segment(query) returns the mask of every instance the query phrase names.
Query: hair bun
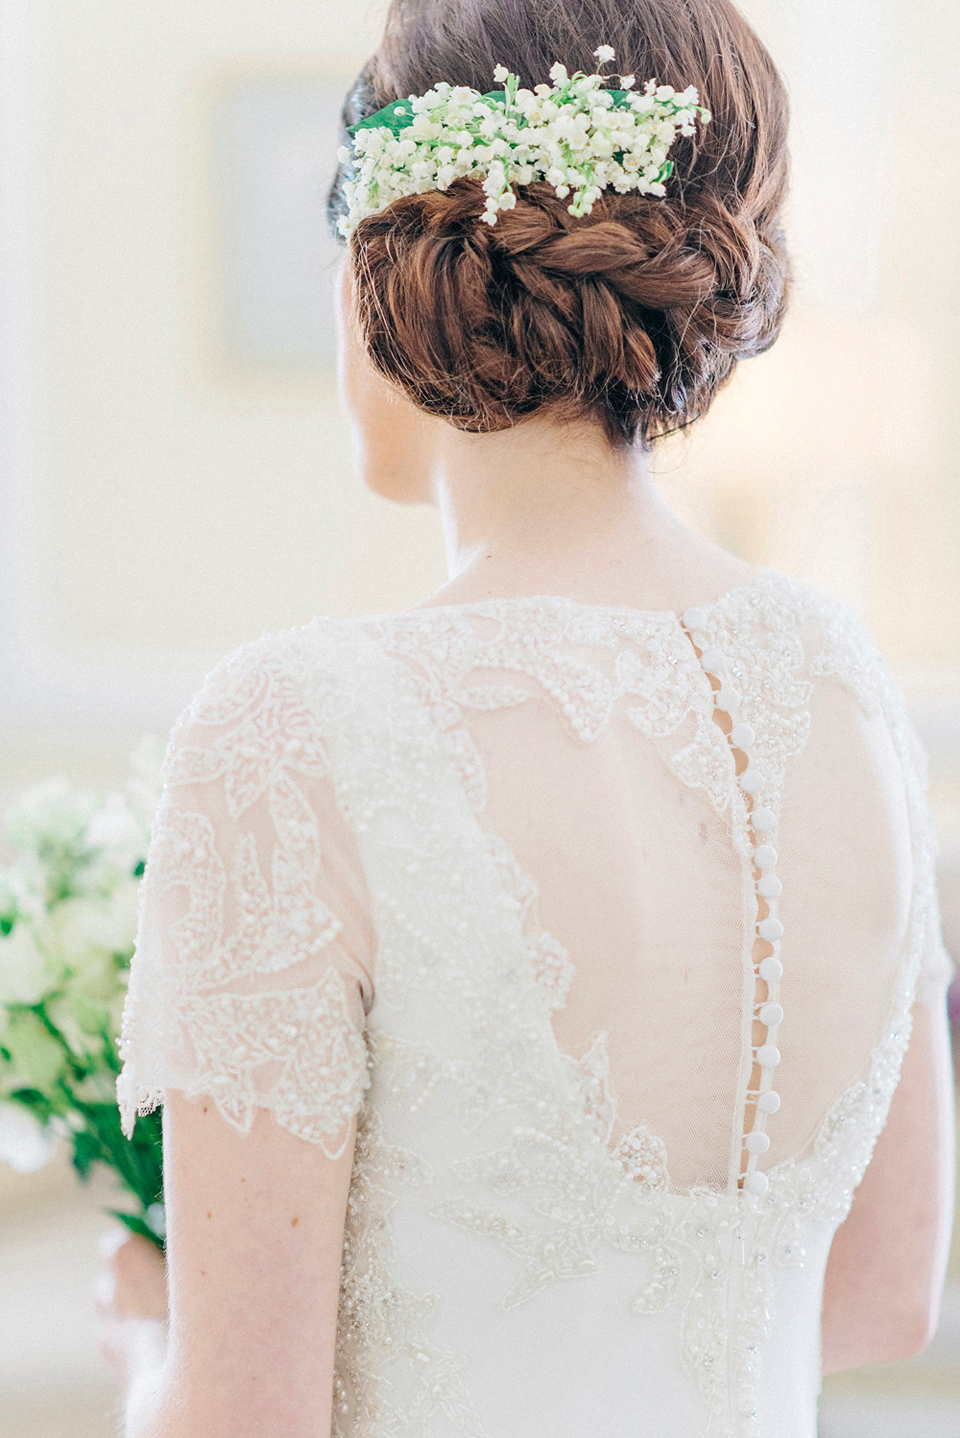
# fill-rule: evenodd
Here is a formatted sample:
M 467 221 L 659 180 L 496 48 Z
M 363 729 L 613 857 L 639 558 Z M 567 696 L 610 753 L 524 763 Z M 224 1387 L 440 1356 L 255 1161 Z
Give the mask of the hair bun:
M 652 76 L 680 91 L 693 84 L 713 118 L 692 137 L 676 137 L 675 168 L 662 198 L 604 189 L 589 215 L 574 218 L 548 182 L 518 188 L 515 208 L 501 211 L 492 226 L 480 221 L 486 200 L 477 178 L 460 178 L 447 190 L 405 197 L 357 224 L 350 239 L 360 324 L 376 367 L 422 408 L 470 431 L 502 429 L 548 405 L 558 413 L 595 415 L 614 443 L 653 440 L 702 416 L 738 361 L 768 348 L 779 332 L 785 308 L 788 272 L 780 220 L 787 184 L 788 97 L 773 60 L 732 0 L 651 0 L 624 5 L 621 0 L 481 0 L 391 0 L 383 43 L 350 95 L 343 118 L 350 125 L 400 96 L 424 94 L 439 78 L 484 91 L 498 62 L 530 87 L 541 81 L 555 61 L 589 73 L 598 44 L 612 45 L 619 63 L 643 81 Z M 330 196 L 333 223 L 345 201 L 339 180 Z
M 746 221 L 728 214 L 709 196 L 679 204 L 633 196 L 603 195 L 589 215 L 575 220 L 549 185 L 529 185 L 493 227 L 480 222 L 485 197 L 477 180 L 461 179 L 444 192 L 432 191 L 398 200 L 385 211 L 362 221 L 352 237 L 360 325 L 375 365 L 420 407 L 468 431 L 502 430 L 544 406 L 599 415 L 613 440 L 648 439 L 688 424 L 703 413 L 738 359 L 757 353 L 775 339 L 783 310 L 786 263 Z

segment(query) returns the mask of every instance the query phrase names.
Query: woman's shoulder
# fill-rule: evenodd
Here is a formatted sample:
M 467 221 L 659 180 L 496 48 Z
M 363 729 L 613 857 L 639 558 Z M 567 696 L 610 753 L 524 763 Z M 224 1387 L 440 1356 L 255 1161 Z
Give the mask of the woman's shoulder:
M 358 686 L 350 680 L 363 670 L 364 638 L 361 620 L 319 615 L 305 624 L 280 631 L 265 633 L 228 651 L 206 674 L 172 727 L 166 767 L 179 751 L 222 747 L 229 742 L 252 751 L 284 738 L 288 743 L 317 728 L 317 708 L 337 694 L 357 693 Z
M 253 689 L 290 681 L 296 678 L 306 679 L 315 672 L 330 668 L 351 656 L 358 661 L 365 647 L 366 627 L 371 620 L 385 616 L 361 615 L 350 617 L 319 615 L 300 625 L 263 634 L 257 638 L 243 642 L 228 652 L 209 670 L 195 696 L 195 702 L 216 694 L 244 696 Z
M 826 589 L 822 589 L 807 581 L 774 567 L 756 567 L 745 580 L 718 598 L 712 606 L 723 612 L 756 609 L 773 614 L 778 611 L 784 615 L 788 613 L 801 622 L 808 619 L 819 619 L 841 624 L 860 635 L 864 643 L 873 644 L 867 623 L 852 605 Z
M 757 569 L 746 583 L 726 593 L 711 606 L 717 627 L 725 627 L 743 644 L 758 639 L 765 630 L 768 646 L 796 637 L 813 669 L 823 671 L 830 665 L 852 672 L 861 671 L 864 682 L 890 678 L 885 659 L 866 619 L 848 602 L 826 590 L 774 568 Z
M 771 663 L 800 672 L 807 680 L 834 679 L 853 693 L 867 713 L 883 715 L 904 766 L 916 780 L 919 790 L 926 790 L 928 763 L 925 747 L 911 715 L 905 690 L 865 619 L 853 605 L 831 593 L 775 569 L 759 571 L 755 584 L 720 601 L 722 620 L 744 649 L 751 644 L 750 612 L 755 612 L 766 632 L 763 645 Z

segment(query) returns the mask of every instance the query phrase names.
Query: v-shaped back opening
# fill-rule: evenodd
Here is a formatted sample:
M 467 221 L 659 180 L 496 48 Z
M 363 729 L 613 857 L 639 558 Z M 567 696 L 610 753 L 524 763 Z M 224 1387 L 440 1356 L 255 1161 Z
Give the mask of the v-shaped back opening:
M 863 1073 L 883 1029 L 902 953 L 912 879 L 905 805 L 897 755 L 883 716 L 859 694 L 855 655 L 829 653 L 821 622 L 794 616 L 780 585 L 761 577 L 681 616 L 539 596 L 424 608 L 363 620 L 364 626 L 415 678 L 419 694 L 458 769 L 478 822 L 505 850 L 518 873 L 532 946 L 568 977 L 551 1019 L 560 1053 L 594 1066 L 605 1063 L 611 1152 L 635 1146 L 670 1188 L 765 1191 L 767 1171 L 805 1150 L 836 1097 Z

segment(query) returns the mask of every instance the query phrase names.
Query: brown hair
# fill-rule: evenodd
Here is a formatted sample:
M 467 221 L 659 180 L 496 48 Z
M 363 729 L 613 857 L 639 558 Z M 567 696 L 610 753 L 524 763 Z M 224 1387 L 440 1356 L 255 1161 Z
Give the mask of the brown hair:
M 614 46 L 617 69 L 682 89 L 693 83 L 714 119 L 692 139 L 679 137 L 670 155 L 677 163 L 664 199 L 604 192 L 589 216 L 574 219 L 546 182 L 525 186 L 493 227 L 480 222 L 484 198 L 479 181 L 461 178 L 448 189 L 404 198 L 358 224 L 350 238 L 358 319 L 374 365 L 421 408 L 471 432 L 503 429 L 547 406 L 564 415 L 593 414 L 614 443 L 651 442 L 701 417 L 740 359 L 767 350 L 779 333 L 786 301 L 787 265 L 780 219 L 787 184 L 787 103 L 784 87 L 768 51 L 728 0 L 392 0 L 381 48 L 361 74 L 344 107 L 344 124 L 351 124 L 400 96 L 422 93 L 440 79 L 489 91 L 494 66 L 502 62 L 530 87 L 545 80 L 554 60 L 589 73 L 597 68 L 593 52 L 601 43 Z M 331 218 L 343 211 L 341 172 L 330 193 Z

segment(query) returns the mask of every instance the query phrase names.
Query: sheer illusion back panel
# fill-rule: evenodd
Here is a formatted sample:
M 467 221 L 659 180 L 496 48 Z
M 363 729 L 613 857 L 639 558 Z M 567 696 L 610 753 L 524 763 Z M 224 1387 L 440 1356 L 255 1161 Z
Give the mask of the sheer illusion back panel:
M 907 938 L 913 872 L 908 815 L 900 763 L 882 715 L 866 716 L 854 695 L 830 678 L 817 682 L 811 701 L 810 738 L 786 770 L 778 843 L 783 892 L 780 910 L 784 926 L 782 1000 L 786 1016 L 779 1036 L 783 1059 L 776 1076 L 783 1104 L 771 1131 L 770 1162 L 803 1152 L 831 1100 L 858 1077 L 883 1028 Z
M 744 872 L 725 825 L 702 792 L 685 788 L 668 772 L 655 748 L 630 725 L 615 721 L 591 744 L 572 736 L 545 702 L 536 699 L 521 708 L 476 716 L 470 726 L 485 754 L 489 791 L 485 821 L 508 842 L 520 866 L 538 885 L 539 920 L 570 956 L 571 976 L 565 1004 L 553 1016 L 560 1048 L 578 1058 L 605 1034 L 616 1106 L 614 1141 L 641 1124 L 666 1144 L 672 1181 L 681 1186 L 701 1182 L 723 1189 L 728 1180 L 740 1058 L 744 980 Z
M 750 1060 L 767 1032 L 755 1016 L 771 995 L 753 965 L 775 946 L 757 941 L 757 926 L 769 909 L 757 896 L 752 851 L 737 832 L 737 777 L 748 763 L 731 742 L 729 719 L 713 705 L 717 684 L 699 666 L 700 651 L 677 623 L 653 625 L 639 612 L 594 611 L 549 655 L 523 644 L 522 621 L 513 646 L 501 626 L 475 606 L 401 618 L 392 639 L 436 706 L 457 693 L 457 719 L 447 716 L 449 740 L 466 760 L 482 821 L 532 884 L 539 922 L 558 945 L 550 961 L 562 967 L 565 998 L 552 1015 L 558 1046 L 578 1059 L 597 1043 L 606 1045 L 616 1111 L 612 1142 L 639 1128 L 664 1147 L 672 1186 L 735 1187 L 743 1167 L 743 1140 L 762 1073 Z M 794 738 L 776 804 L 783 923 L 780 1052 L 775 1084 L 781 1103 L 760 1168 L 801 1152 L 841 1090 L 860 1074 L 882 1030 L 907 929 L 911 874 L 909 827 L 898 759 L 882 716 L 868 717 L 855 695 L 832 678 L 807 684 L 803 743 Z M 702 701 L 675 728 L 668 693 L 682 682 Z

